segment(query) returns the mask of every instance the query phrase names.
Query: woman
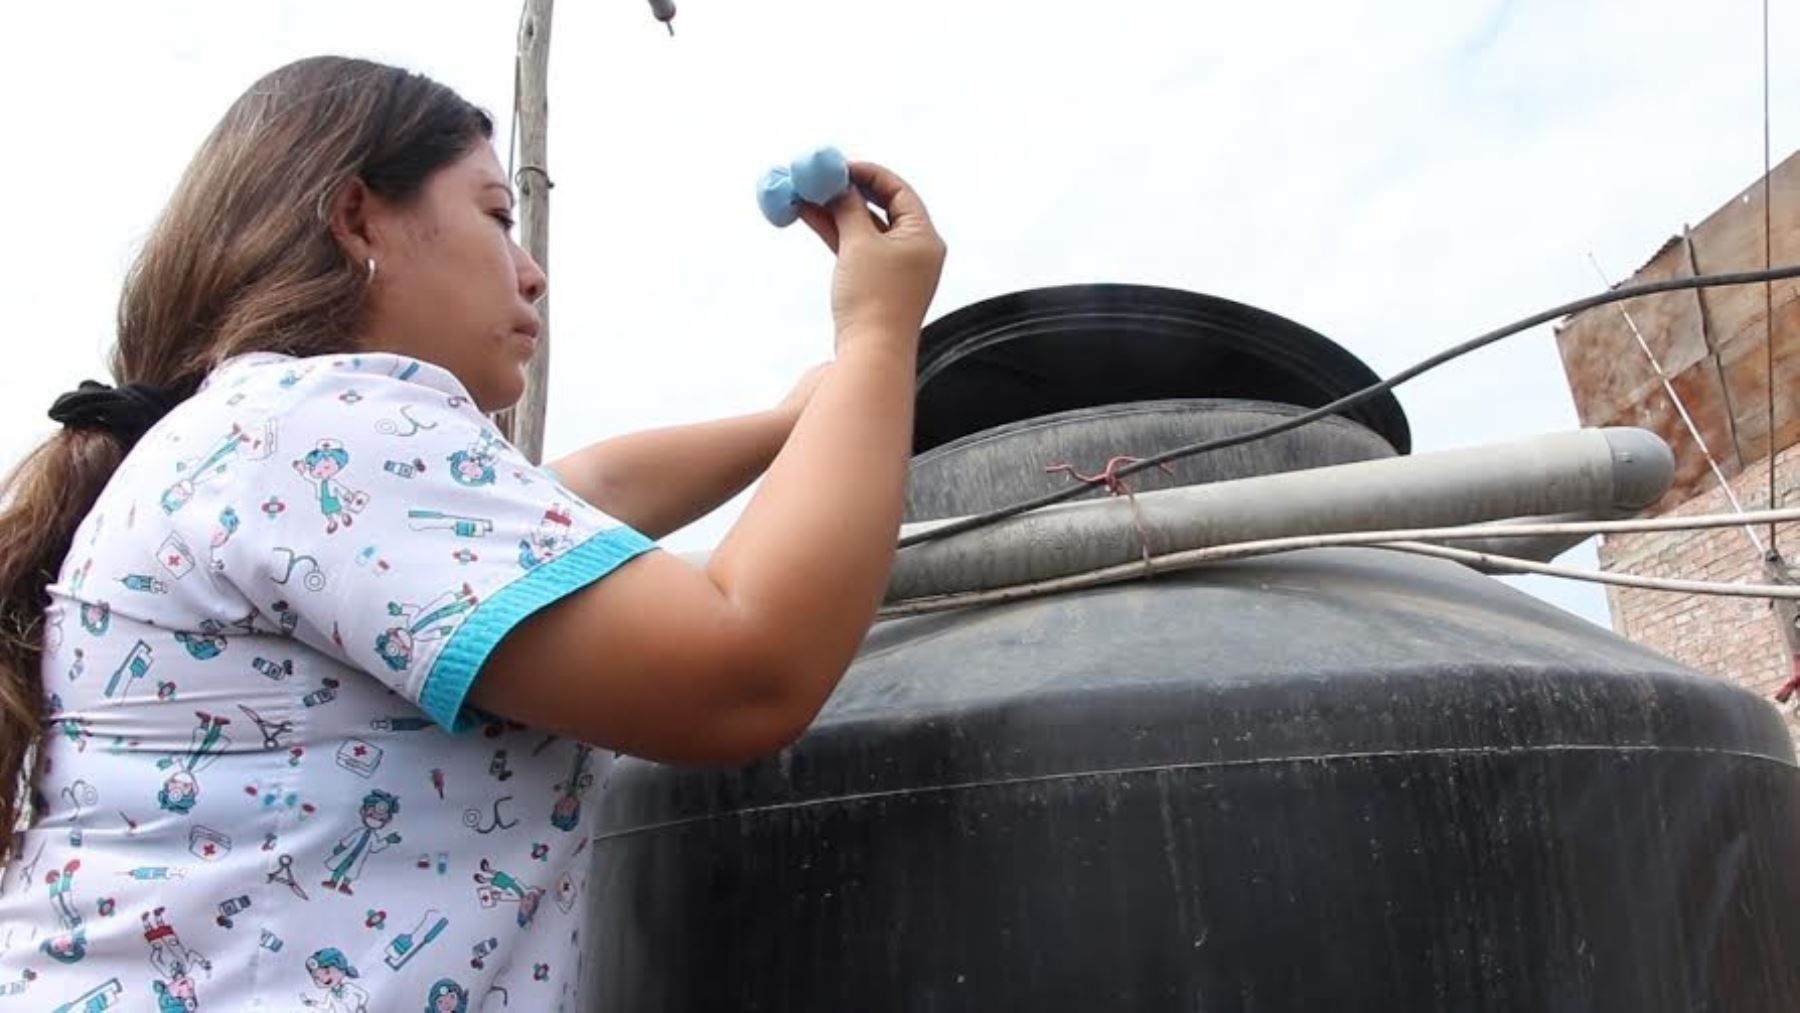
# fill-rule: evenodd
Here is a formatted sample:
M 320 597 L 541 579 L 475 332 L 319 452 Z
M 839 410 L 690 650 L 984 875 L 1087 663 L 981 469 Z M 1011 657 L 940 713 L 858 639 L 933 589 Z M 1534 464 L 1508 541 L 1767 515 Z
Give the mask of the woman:
M 112 388 L 92 383 L 55 401 L 60 430 L 13 475 L 0 521 L 0 777 L 8 787 L 0 817 L 10 858 L 0 882 L 0 981 L 16 983 L 37 1007 L 145 1008 L 169 995 L 197 1008 L 241 1008 L 260 995 L 387 1010 L 498 993 L 515 1009 L 561 1007 L 579 990 L 580 930 L 593 805 L 582 805 L 615 750 L 675 763 L 735 764 L 775 752 L 802 732 L 835 687 L 872 620 L 891 562 L 908 454 L 917 336 L 944 253 L 920 200 L 888 170 L 855 164 L 859 195 L 804 215 L 838 257 L 831 289 L 836 355 L 769 413 L 616 438 L 537 469 L 495 433 L 486 415 L 515 402 L 537 341 L 544 274 L 510 237 L 512 195 L 494 154 L 490 118 L 439 84 L 391 67 L 325 57 L 281 67 L 241 96 L 203 145 L 130 273 L 121 302 Z M 654 540 L 719 506 L 766 469 L 764 485 L 703 568 L 656 550 Z M 132 927 L 155 910 L 220 972 L 173 980 Z M 76 837 L 62 790 L 80 778 L 98 792 Z M 208 717 L 238 711 L 255 716 L 255 735 Z M 87 731 L 80 744 L 41 731 L 73 722 Z

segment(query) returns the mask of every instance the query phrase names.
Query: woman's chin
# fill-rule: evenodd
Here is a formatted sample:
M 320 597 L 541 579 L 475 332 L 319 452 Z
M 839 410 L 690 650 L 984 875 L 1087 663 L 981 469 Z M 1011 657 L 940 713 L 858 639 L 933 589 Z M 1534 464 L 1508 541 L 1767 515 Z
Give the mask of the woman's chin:
M 516 407 L 522 398 L 526 384 L 523 366 L 515 370 L 503 373 L 487 384 L 478 389 L 472 388 L 470 392 L 476 408 L 484 414 L 491 414 Z

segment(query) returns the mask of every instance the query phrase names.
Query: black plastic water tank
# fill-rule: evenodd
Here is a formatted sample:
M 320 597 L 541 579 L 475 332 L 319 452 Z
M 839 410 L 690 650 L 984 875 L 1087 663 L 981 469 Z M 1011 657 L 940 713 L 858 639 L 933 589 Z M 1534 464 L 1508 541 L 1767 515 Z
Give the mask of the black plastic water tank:
M 733 771 L 682 770 L 622 759 L 603 794 L 589 973 L 601 1009 L 629 1011 L 1568 1010 L 1800 1010 L 1800 785 L 1786 731 L 1770 706 L 1457 565 L 1364 549 L 1297 552 L 1139 583 L 879 625 L 813 729 L 776 760 Z M 1081 443 L 1080 412 L 1014 431 Z M 1156 397 L 1264 397 L 1212 377 L 1222 390 L 1159 392 Z M 957 484 L 956 452 L 936 462 L 937 482 Z

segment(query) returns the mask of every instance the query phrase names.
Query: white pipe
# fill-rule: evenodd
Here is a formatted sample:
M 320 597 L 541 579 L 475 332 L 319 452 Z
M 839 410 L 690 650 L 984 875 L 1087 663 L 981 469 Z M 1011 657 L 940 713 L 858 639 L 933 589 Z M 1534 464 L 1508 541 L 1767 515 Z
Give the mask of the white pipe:
M 886 600 L 893 601 L 1022 585 L 1139 561 L 1151 556 L 1258 539 L 1410 527 L 1444 527 L 1521 517 L 1634 512 L 1656 501 L 1672 482 L 1674 461 L 1667 445 L 1644 429 L 1612 428 L 1549 434 L 1511 443 L 1375 460 L 1054 506 L 936 542 L 924 543 L 902 551 L 895 562 Z M 950 522 L 942 520 L 908 527 L 907 533 Z

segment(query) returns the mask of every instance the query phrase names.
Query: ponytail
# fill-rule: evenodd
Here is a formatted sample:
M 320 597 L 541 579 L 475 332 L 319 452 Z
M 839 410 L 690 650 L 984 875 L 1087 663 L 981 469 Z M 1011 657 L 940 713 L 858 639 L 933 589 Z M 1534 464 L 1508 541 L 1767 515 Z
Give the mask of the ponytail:
M 0 487 L 0 856 L 11 855 L 14 834 L 36 806 L 28 805 L 25 764 L 34 756 L 44 718 L 39 670 L 45 646 L 47 588 L 59 572 L 77 528 L 126 454 L 121 441 L 105 430 L 65 427 L 27 456 Z

